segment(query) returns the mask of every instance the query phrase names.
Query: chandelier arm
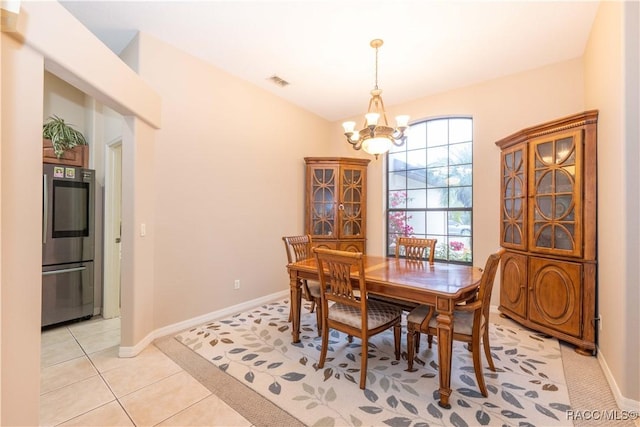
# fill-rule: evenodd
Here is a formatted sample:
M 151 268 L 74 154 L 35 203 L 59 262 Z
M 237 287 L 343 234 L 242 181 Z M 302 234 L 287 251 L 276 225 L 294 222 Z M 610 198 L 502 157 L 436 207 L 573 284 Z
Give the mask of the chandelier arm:
M 391 141 L 395 146 L 399 147 L 404 145 L 406 141 L 406 135 L 405 137 L 402 133 L 398 138 L 392 138 Z
M 376 97 L 379 101 L 380 105 L 380 108 L 382 112 L 382 118 L 383 116 L 385 126 L 388 126 L 388 122 L 384 105 L 381 95 L 377 95 Z

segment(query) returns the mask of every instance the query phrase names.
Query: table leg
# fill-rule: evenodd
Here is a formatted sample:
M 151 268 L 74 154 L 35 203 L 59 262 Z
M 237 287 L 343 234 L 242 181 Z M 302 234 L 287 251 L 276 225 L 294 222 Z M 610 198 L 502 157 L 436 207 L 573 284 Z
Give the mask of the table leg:
M 290 300 L 292 319 L 292 333 L 293 343 L 297 343 L 300 342 L 299 333 L 300 335 L 300 321 L 301 299 L 301 290 L 300 281 L 293 271 L 290 275 Z
M 439 315 L 437 317 L 438 352 L 439 362 L 439 389 L 440 397 L 439 406 L 450 410 L 449 398 L 451 394 L 450 381 L 451 383 L 451 371 L 452 349 L 453 341 L 452 337 L 453 333 L 453 314 L 450 307 L 447 311 L 440 311 L 443 308 L 439 307 Z M 438 304 L 441 306 L 445 304 Z

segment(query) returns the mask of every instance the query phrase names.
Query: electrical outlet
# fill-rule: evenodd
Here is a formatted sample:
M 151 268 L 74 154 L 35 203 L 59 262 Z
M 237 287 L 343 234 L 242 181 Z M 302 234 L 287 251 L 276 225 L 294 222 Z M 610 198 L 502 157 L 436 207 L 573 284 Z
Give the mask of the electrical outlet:
M 237 278 L 234 282 L 234 289 L 236 289 L 236 290 L 240 288 L 240 280 L 238 279 Z
M 602 321 L 602 316 L 603 315 L 599 314 L 599 323 L 598 321 L 599 327 L 600 332 L 602 329 L 602 325 L 603 319 Z

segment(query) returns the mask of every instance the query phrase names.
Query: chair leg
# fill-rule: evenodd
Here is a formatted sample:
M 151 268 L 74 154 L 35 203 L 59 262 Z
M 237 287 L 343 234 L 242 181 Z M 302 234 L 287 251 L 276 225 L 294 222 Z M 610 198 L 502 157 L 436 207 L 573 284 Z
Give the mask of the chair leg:
M 410 323 L 407 328 L 407 355 L 408 363 L 407 372 L 414 372 L 416 369 L 413 368 L 413 364 L 415 355 L 415 347 L 416 337 L 419 337 L 419 332 L 415 331 L 413 327 L 412 328 Z
M 396 360 L 400 360 L 401 350 L 401 326 L 399 322 L 398 324 L 394 325 L 394 330 L 395 352 L 395 356 Z
M 415 353 L 418 354 L 419 354 L 420 348 L 420 342 L 421 336 L 419 331 L 415 331 L 416 336 L 415 341 Z
M 495 373 L 495 367 L 490 350 L 489 339 L 488 334 L 488 330 L 486 327 L 483 336 L 483 344 L 485 353 L 489 366 L 490 370 L 494 371 Z
M 481 354 L 479 342 L 473 342 L 470 343 L 472 354 L 474 369 L 479 388 L 483 396 L 487 398 L 488 394 L 483 375 L 482 371 Z
M 311 302 L 310 314 L 311 313 L 313 313 L 315 308 L 316 308 L 316 303 L 314 298 Z
M 321 305 L 317 303 L 316 308 L 316 316 L 317 328 L 318 336 L 321 336 L 322 328 L 322 316 Z M 315 300 L 313 303 L 315 304 Z
M 368 337 L 365 333 L 362 338 L 361 368 L 360 389 L 365 389 L 366 387 L 367 365 L 368 363 Z
M 325 363 L 328 346 L 329 329 L 327 325 L 323 322 L 322 333 L 322 341 L 320 358 L 318 364 L 318 368 L 323 368 Z
M 427 342 L 428 340 L 428 348 L 431 349 L 432 347 L 433 339 L 433 335 L 428 335 Z

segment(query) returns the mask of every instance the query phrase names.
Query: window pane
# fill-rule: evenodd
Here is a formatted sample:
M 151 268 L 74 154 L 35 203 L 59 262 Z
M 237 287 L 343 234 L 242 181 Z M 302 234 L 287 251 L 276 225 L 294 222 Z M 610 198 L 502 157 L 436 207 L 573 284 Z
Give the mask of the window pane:
M 407 182 L 406 188 L 409 189 L 425 188 L 425 181 L 426 169 L 419 170 L 415 170 L 407 172 L 409 179 Z
M 407 161 L 408 165 L 407 168 L 412 169 L 417 169 L 426 167 L 426 161 L 427 153 L 426 149 L 415 150 L 407 151 Z
M 406 155 L 407 157 L 405 150 L 404 152 L 389 154 L 388 157 L 388 165 L 389 171 L 406 170 Z
M 450 207 L 471 207 L 472 203 L 472 198 L 471 187 L 453 187 L 449 189 L 449 203 Z
M 446 211 L 431 211 L 427 213 L 427 225 L 429 233 L 433 235 L 440 235 L 442 236 L 446 234 L 446 227 L 445 229 L 446 221 Z
M 448 120 L 441 119 L 437 120 L 432 120 L 427 122 L 427 133 L 426 138 L 427 146 L 430 147 L 446 145 L 448 142 Z
M 425 213 L 427 212 L 421 211 L 409 211 L 407 218 L 407 222 L 411 229 L 413 235 L 418 234 L 425 234 L 427 230 L 425 220 Z
M 461 118 L 457 119 L 449 119 L 449 143 L 454 144 L 460 142 L 465 142 L 472 141 L 472 120 L 465 118 Z
M 426 147 L 426 122 L 422 122 L 414 125 L 411 125 L 405 133 L 407 137 L 406 147 L 399 147 L 398 149 L 403 151 L 408 150 L 412 150 Z
M 469 143 L 464 143 L 452 145 L 450 146 L 449 155 L 449 165 L 467 164 L 472 162 L 472 145 L 469 141 Z
M 448 149 L 445 145 L 444 147 L 430 148 L 427 151 L 427 166 L 429 167 L 442 166 L 446 166 L 448 163 L 449 154 Z
M 428 193 L 428 207 L 432 209 L 435 208 L 444 208 L 448 206 L 448 188 L 439 188 L 437 189 L 429 189 L 427 193 Z
M 389 191 L 389 208 L 394 209 L 406 209 L 406 191 Z
M 446 187 L 448 182 L 448 167 L 441 167 L 439 168 L 429 168 L 427 171 L 427 187 Z
M 388 190 L 402 190 L 406 188 L 406 172 L 403 171 L 399 172 L 390 172 L 388 176 Z
M 407 193 L 407 208 L 411 209 L 426 208 L 426 196 L 427 198 L 426 190 L 408 190 Z
M 455 166 L 449 168 L 449 172 L 448 183 L 451 186 L 467 186 L 472 184 L 472 166 L 469 164 L 465 165 Z

